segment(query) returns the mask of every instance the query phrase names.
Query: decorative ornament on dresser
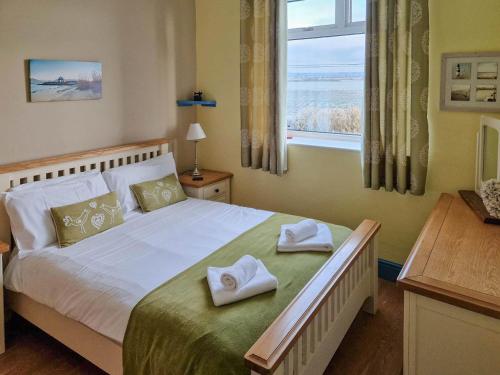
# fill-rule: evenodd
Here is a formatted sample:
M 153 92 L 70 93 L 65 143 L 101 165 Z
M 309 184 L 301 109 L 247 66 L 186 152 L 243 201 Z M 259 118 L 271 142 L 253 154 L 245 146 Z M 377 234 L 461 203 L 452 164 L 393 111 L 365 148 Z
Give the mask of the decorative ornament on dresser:
M 500 219 L 500 181 L 492 179 L 485 182 L 481 188 L 481 197 L 486 208 L 488 212 L 491 216 L 495 218 Z

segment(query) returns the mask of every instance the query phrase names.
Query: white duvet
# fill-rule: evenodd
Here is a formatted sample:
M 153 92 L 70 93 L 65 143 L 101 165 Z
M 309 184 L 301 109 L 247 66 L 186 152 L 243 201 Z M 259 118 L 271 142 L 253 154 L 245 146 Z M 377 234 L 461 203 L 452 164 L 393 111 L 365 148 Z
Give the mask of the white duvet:
M 122 343 L 131 311 L 143 297 L 155 288 L 196 263 L 243 233 L 269 218 L 272 212 L 208 201 L 190 199 L 147 214 L 131 213 L 124 224 L 67 248 L 59 249 L 55 245 L 44 249 L 13 256 L 6 270 L 5 285 L 8 289 L 25 294 L 34 300 L 50 307 L 62 314 L 75 320 L 118 342 Z

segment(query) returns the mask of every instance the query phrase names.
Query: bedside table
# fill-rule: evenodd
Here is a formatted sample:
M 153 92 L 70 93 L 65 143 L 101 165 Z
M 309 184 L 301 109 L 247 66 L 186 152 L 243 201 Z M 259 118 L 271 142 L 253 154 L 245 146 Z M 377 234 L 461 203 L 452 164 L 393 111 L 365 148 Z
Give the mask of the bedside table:
M 207 200 L 220 201 L 218 202 L 230 203 L 231 192 L 230 191 L 230 183 L 233 173 L 208 170 L 200 170 L 203 176 L 203 180 L 197 181 L 193 181 L 189 171 L 179 175 L 179 180 L 186 194 L 190 197 Z

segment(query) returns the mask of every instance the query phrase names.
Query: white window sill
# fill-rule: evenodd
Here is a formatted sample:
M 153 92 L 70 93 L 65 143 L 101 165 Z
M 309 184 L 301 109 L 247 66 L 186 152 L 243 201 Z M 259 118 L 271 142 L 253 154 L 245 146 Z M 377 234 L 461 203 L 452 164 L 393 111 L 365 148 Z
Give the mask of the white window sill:
M 308 135 L 304 136 L 300 135 L 294 135 L 286 140 L 288 145 L 324 148 L 337 149 L 361 152 L 361 137 L 359 136 L 328 135 L 322 136 L 318 136 Z

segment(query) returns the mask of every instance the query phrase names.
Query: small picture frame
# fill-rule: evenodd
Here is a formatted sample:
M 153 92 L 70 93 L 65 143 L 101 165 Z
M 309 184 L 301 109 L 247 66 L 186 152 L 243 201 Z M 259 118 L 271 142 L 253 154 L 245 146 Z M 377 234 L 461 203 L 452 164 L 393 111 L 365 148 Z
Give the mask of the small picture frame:
M 486 52 L 482 53 L 447 53 L 442 55 L 441 84 L 441 95 L 440 106 L 441 110 L 454 111 L 500 112 L 500 98 L 498 98 L 498 91 L 500 88 L 500 52 Z

